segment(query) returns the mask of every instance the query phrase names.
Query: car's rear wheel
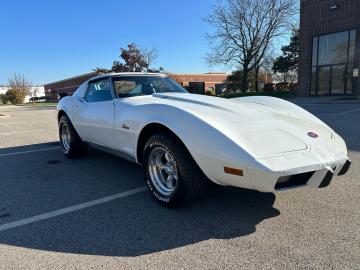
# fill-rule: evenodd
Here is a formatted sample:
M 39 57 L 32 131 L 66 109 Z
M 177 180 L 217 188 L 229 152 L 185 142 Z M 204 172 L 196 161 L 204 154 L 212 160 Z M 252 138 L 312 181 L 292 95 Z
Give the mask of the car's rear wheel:
M 60 144 L 63 152 L 67 157 L 72 158 L 77 158 L 85 154 L 87 150 L 87 146 L 81 139 L 74 128 L 69 119 L 66 115 L 63 115 L 60 120 L 59 123 L 59 134 Z
M 151 137 L 147 142 L 144 149 L 144 165 L 146 181 L 148 187 L 154 198 L 161 204 L 172 208 L 176 208 L 194 199 L 200 195 L 204 189 L 207 182 L 206 178 L 185 147 L 180 142 L 162 134 L 158 134 Z

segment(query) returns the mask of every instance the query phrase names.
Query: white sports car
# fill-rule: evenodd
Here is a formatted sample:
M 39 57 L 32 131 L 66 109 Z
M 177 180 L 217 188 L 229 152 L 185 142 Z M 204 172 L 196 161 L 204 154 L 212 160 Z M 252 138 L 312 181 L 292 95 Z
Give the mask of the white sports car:
M 209 179 L 214 183 L 256 190 L 264 192 L 270 192 L 306 186 L 319 188 L 328 186 L 334 176 L 345 174 L 350 166 L 345 142 L 337 133 L 316 117 L 303 109 L 287 101 L 271 97 L 247 97 L 226 99 L 189 93 L 169 77 L 159 74 L 133 73 L 120 73 L 97 76 L 83 83 L 72 96 L 64 97 L 58 104 L 59 137 L 64 154 L 71 158 L 80 157 L 87 149 L 88 144 L 144 165 L 147 186 L 156 200 L 169 207 L 177 207 L 195 197 L 200 193 Z

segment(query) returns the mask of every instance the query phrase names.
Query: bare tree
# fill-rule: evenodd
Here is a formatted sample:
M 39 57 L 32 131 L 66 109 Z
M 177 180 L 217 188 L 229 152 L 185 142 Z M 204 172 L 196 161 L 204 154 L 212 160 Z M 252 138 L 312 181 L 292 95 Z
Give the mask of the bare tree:
M 13 78 L 11 78 L 8 80 L 8 84 L 10 89 L 17 90 L 21 91 L 27 95 L 31 93 L 30 92 L 32 84 L 30 80 L 25 77 L 25 75 L 19 73 L 15 73 Z
M 9 96 L 9 101 L 14 104 L 23 103 L 26 96 L 31 94 L 31 88 L 32 84 L 30 80 L 25 77 L 25 75 L 19 73 L 15 73 L 13 78 L 9 79 L 8 83 L 10 90 L 8 90 L 6 94 Z
M 14 97 L 13 97 L 12 101 L 10 100 L 11 103 L 15 103 L 15 104 L 19 103 L 23 103 L 25 98 L 27 95 L 31 95 L 31 88 L 32 82 L 28 79 L 26 78 L 24 74 L 16 73 L 14 73 L 14 77 L 10 79 L 8 83 L 10 88 L 12 92 Z
M 155 61 L 158 57 L 158 51 L 154 48 L 148 49 L 142 48 L 141 50 L 141 54 L 142 54 L 144 58 L 146 63 L 147 63 L 146 71 L 150 69 L 150 68 L 154 63 Z
M 254 62 L 258 62 L 254 67 L 255 87 L 255 91 L 258 92 L 259 90 L 259 74 L 261 70 L 265 73 L 266 80 L 267 78 L 268 73 L 271 73 L 271 71 L 273 60 L 271 57 L 272 54 L 273 56 L 274 51 L 272 48 L 272 46 L 269 46 L 269 47 L 264 54 L 264 55 L 260 61 L 256 61 Z
M 242 70 L 242 80 L 241 78 L 242 91 L 246 91 L 248 87 L 248 73 L 260 64 L 266 54 L 268 48 L 275 39 L 282 36 L 290 30 L 294 15 L 297 9 L 297 0 L 220 0 L 214 6 L 213 14 L 205 20 L 216 29 L 214 33 L 210 33 L 206 35 L 208 40 L 211 45 L 211 51 L 207 56 L 207 60 L 210 65 L 217 64 L 222 64 L 235 66 Z

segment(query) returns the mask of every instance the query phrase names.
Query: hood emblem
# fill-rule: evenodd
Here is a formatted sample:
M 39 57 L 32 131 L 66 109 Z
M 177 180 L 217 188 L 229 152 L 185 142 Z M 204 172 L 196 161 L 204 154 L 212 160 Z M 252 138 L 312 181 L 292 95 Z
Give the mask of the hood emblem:
M 313 132 L 308 132 L 307 135 L 312 138 L 318 138 L 319 136 L 317 133 Z

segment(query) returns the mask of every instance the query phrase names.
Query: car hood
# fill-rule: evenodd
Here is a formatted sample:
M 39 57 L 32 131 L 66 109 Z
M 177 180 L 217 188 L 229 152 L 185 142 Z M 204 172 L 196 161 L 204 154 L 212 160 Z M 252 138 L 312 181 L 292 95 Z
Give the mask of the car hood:
M 326 149 L 326 151 L 331 150 L 338 151 L 338 149 L 346 151 L 345 145 L 342 139 L 334 134 L 330 128 L 316 117 L 297 106 L 287 101 L 281 101 L 283 106 L 277 106 L 266 101 L 266 97 L 250 98 L 227 99 L 201 95 L 182 93 L 153 94 L 154 101 L 179 108 L 190 113 L 206 122 L 218 130 L 238 144 L 257 158 L 279 155 L 285 153 L 300 151 L 317 148 L 320 146 L 324 148 L 338 148 L 336 149 Z M 308 135 L 311 131 L 319 136 L 315 138 Z
M 194 94 L 182 93 L 164 93 L 160 94 L 153 94 L 153 97 L 159 102 L 178 107 L 184 110 L 188 111 L 201 117 L 209 117 L 218 121 L 235 122 L 245 122 L 252 121 L 262 115 L 264 110 L 270 112 L 275 111 L 268 107 L 258 104 L 246 102 L 234 102 L 228 99 Z
M 334 137 L 333 131 L 329 127 L 314 116 L 291 103 L 294 109 L 283 107 L 281 108 L 264 103 L 246 98 L 230 99 L 184 93 L 163 93 L 161 94 L 153 94 L 154 101 L 179 108 L 190 113 L 206 122 L 215 128 L 257 157 L 265 157 L 272 156 L 288 152 L 301 151 L 322 145 L 327 147 L 333 145 Z M 317 134 L 317 138 L 310 137 L 308 132 L 313 132 Z
M 252 126 L 252 123 L 266 122 L 271 121 L 279 121 L 298 126 L 307 121 L 313 124 L 322 126 L 329 130 L 329 128 L 320 120 L 311 114 L 303 110 L 299 107 L 286 101 L 282 101 L 286 104 L 291 104 L 292 107 L 277 106 L 264 102 L 259 101 L 259 99 L 244 98 L 228 99 L 210 96 L 185 93 L 165 93 L 163 94 L 153 94 L 154 101 L 160 103 L 176 107 L 189 112 L 200 118 L 212 123 L 237 123 L 246 124 L 246 126 Z M 303 111 L 299 113 L 299 109 Z

